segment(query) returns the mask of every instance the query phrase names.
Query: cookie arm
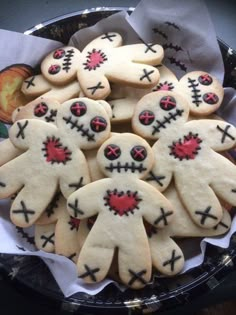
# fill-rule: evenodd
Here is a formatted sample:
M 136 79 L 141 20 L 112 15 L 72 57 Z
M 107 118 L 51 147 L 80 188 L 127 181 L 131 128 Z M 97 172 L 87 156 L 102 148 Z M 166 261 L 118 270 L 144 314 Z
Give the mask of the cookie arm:
M 4 164 L 13 159 L 22 153 L 22 151 L 17 148 L 13 145 L 9 139 L 7 139 L 1 142 L 0 143 L 0 166 L 4 165 Z
M 101 198 L 104 205 L 103 197 L 105 192 L 104 186 L 108 187 L 112 182 L 108 179 L 103 179 L 98 181 L 91 183 L 79 189 L 70 195 L 67 200 L 67 208 L 70 215 L 79 219 L 83 219 L 88 218 L 95 215 L 100 211 L 100 206 L 99 206 Z
M 157 44 L 150 44 L 140 43 L 138 44 L 128 45 L 116 48 L 116 52 L 121 56 L 125 55 L 133 62 L 142 63 L 152 65 L 159 65 L 161 62 L 164 56 L 164 52 L 163 47 Z
M 169 201 L 158 191 L 155 188 L 148 184 L 144 182 L 142 185 L 142 194 L 143 198 L 142 200 L 143 204 L 145 204 L 142 209 L 143 216 L 146 221 L 152 225 L 157 227 L 160 228 L 167 226 L 174 216 L 174 211 L 173 207 Z
M 90 178 L 88 166 L 84 155 L 81 150 L 77 150 L 77 152 L 72 153 L 72 159 L 73 160 L 69 161 L 68 167 L 66 167 L 62 170 L 59 182 L 60 187 L 61 191 L 65 198 L 66 198 L 72 193 L 82 187 L 90 183 Z
M 31 143 L 35 143 L 37 141 L 43 141 L 44 137 L 45 139 L 47 134 L 48 135 L 53 134 L 57 130 L 56 126 L 47 123 L 43 121 L 41 121 L 34 119 L 21 119 L 23 120 L 16 121 L 12 126 L 9 131 L 9 137 L 12 143 L 18 148 L 24 150 L 28 149 L 30 147 Z M 42 130 L 46 132 L 42 134 L 41 130 Z M 40 139 L 40 135 L 42 135 L 41 138 L 43 139 Z
M 186 124 L 186 127 L 195 134 L 198 134 L 201 140 L 211 147 L 214 151 L 223 151 L 231 148 L 235 146 L 236 142 L 236 128 L 231 124 L 228 123 L 228 122 L 217 120 L 204 119 L 200 120 L 191 121 Z
M 155 143 L 152 148 L 154 153 L 155 158 L 153 166 L 151 170 L 145 178 L 145 181 L 157 189 L 162 192 L 163 191 L 167 188 L 171 181 L 173 175 L 172 171 L 171 166 L 166 160 L 165 155 L 162 155 L 159 146 L 158 142 Z
M 32 97 L 36 97 L 45 93 L 51 90 L 51 85 L 41 74 L 39 75 L 31 76 L 24 81 L 22 85 L 21 90 L 26 96 Z
M 100 48 L 105 47 L 109 49 L 109 48 L 113 48 L 118 47 L 122 45 L 122 38 L 120 34 L 115 32 L 107 32 L 109 33 L 105 33 L 91 41 L 85 48 L 83 51 L 83 52 L 95 47 L 99 47 Z

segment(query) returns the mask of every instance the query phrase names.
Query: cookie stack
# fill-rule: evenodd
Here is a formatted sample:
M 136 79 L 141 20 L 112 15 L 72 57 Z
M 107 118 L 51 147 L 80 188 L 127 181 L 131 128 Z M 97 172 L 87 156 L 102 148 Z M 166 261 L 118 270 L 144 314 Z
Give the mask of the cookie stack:
M 112 32 L 101 35 L 86 46 L 82 52 L 74 47 L 63 47 L 52 52 L 41 62 L 41 74 L 30 77 L 23 82 L 22 92 L 33 100 L 13 113 L 12 118 L 14 123 L 9 132 L 9 139 L 0 144 L 0 150 L 5 153 L 0 156 L 0 199 L 16 195 L 9 210 L 12 223 L 21 227 L 35 226 L 35 241 L 39 249 L 66 256 L 77 264 L 78 276 L 86 283 L 99 282 L 108 276 L 111 269 L 116 270 L 119 282 L 138 290 L 151 281 L 152 271 L 156 270 L 164 275 L 172 276 L 180 272 L 184 265 L 184 256 L 177 239 L 218 235 L 228 232 L 231 224 L 230 214 L 222 205 L 222 201 L 236 206 L 236 167 L 222 153 L 236 145 L 236 130 L 233 125 L 209 115 L 216 111 L 223 99 L 223 89 L 219 82 L 210 74 L 200 71 L 188 73 L 179 80 L 162 62 L 164 55 L 161 45 L 145 43 L 123 46 L 121 35 Z

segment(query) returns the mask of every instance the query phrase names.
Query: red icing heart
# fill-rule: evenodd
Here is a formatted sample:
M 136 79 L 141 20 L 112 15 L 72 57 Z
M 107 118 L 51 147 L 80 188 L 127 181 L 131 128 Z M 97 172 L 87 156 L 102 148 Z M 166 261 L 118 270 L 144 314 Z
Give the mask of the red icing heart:
M 125 213 L 128 217 L 129 213 L 133 214 L 133 210 L 138 209 L 139 209 L 138 205 L 141 200 L 142 199 L 138 198 L 137 192 L 129 192 L 131 191 L 123 192 L 124 191 L 119 192 L 115 189 L 114 191 L 107 191 L 107 195 L 103 199 L 106 200 L 105 206 L 109 206 L 109 210 L 113 210 L 114 214 L 118 214 L 122 217 Z
M 196 133 L 195 135 L 190 132 L 186 137 L 185 135 L 183 140 L 179 139 L 179 141 L 175 142 L 173 142 L 172 146 L 169 146 L 171 150 L 170 156 L 171 155 L 172 155 L 176 158 L 181 159 L 179 160 L 187 159 L 187 160 L 191 159 L 195 159 L 196 155 L 197 155 L 199 150 L 201 149 L 200 145 L 199 145 L 202 141 L 198 136 Z
M 51 138 L 48 137 L 46 141 L 44 143 L 45 147 L 41 150 L 45 151 L 45 155 L 46 159 L 47 162 L 51 162 L 51 164 L 56 163 L 61 163 L 66 164 L 67 160 L 68 161 L 72 159 L 70 157 L 71 153 L 67 148 L 68 147 L 63 147 L 61 143 L 60 144 L 60 139 L 56 139 L 55 137 L 51 137 Z

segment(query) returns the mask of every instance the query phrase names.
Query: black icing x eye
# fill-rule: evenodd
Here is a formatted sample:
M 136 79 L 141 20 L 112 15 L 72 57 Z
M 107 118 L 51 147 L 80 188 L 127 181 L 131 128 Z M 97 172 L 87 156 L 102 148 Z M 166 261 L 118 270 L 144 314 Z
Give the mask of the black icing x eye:
M 48 70 L 48 73 L 53 75 L 58 73 L 61 69 L 62 68 L 58 65 L 51 65 Z
M 65 50 L 63 49 L 58 49 L 54 52 L 53 57 L 55 59 L 60 59 L 64 57 L 65 55 Z
M 104 154 L 106 158 L 110 160 L 114 160 L 118 158 L 119 158 L 120 154 L 121 156 L 121 151 L 120 147 L 114 144 L 110 144 L 109 146 L 108 144 L 104 150 Z
M 141 124 L 145 125 L 149 125 L 154 121 L 155 117 L 154 113 L 153 112 L 148 110 L 146 110 L 142 111 L 139 115 L 139 120 Z
M 199 83 L 203 85 L 209 85 L 211 84 L 213 80 L 211 76 L 209 74 L 205 74 L 198 77 L 198 79 Z
M 146 147 L 140 146 L 134 146 L 131 150 L 130 155 L 131 153 L 132 158 L 136 161 L 143 161 L 147 156 L 147 152 L 145 148 Z
M 160 106 L 162 109 L 167 111 L 171 110 L 176 107 L 176 101 L 174 97 L 170 96 L 164 96 L 166 97 L 162 97 L 160 101 Z
M 205 103 L 206 102 L 208 104 L 212 105 L 216 104 L 219 100 L 218 96 L 214 93 L 207 93 L 203 95 L 203 99 Z
M 48 107 L 46 103 L 42 102 L 38 104 L 37 104 L 34 109 L 34 115 L 37 117 L 42 117 L 42 116 L 46 115 L 46 114 L 48 111 Z
M 95 132 L 101 132 L 105 130 L 107 126 L 107 122 L 103 117 L 99 116 L 95 116 L 91 121 L 90 123 L 91 129 Z
M 87 111 L 87 105 L 86 107 L 85 103 L 78 101 L 79 102 L 75 102 L 71 105 L 70 109 L 72 114 L 78 117 L 83 116 Z

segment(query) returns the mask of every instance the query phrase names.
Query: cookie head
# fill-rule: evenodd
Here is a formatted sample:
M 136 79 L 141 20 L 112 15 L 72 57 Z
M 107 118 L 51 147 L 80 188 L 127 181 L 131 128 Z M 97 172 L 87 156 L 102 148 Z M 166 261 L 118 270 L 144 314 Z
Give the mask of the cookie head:
M 110 123 L 109 116 L 105 108 L 99 101 L 95 101 L 87 98 L 76 98 L 65 102 L 60 107 L 58 111 L 57 120 L 57 125 L 60 129 L 64 130 L 71 139 L 74 139 L 75 143 L 82 149 L 92 149 L 97 147 L 103 142 L 110 136 Z
M 41 64 L 41 71 L 44 77 L 50 82 L 57 85 L 63 85 L 70 82 L 76 78 L 76 74 L 78 66 L 77 66 L 80 56 L 80 51 L 74 47 L 66 46 L 57 49 L 53 51 L 48 55 L 44 59 Z
M 180 95 L 175 92 L 165 91 L 158 91 L 146 95 L 139 101 L 135 109 L 134 115 L 132 119 L 132 125 L 135 132 L 140 135 L 148 139 L 158 139 L 161 134 L 168 133 L 169 128 L 177 128 L 181 125 L 186 122 L 188 117 L 189 111 L 189 107 L 187 101 Z
M 145 140 L 138 136 L 130 133 L 124 133 L 122 134 L 115 134 L 110 138 L 102 144 L 98 151 L 97 158 L 98 163 L 102 172 L 109 177 L 120 176 L 133 176 L 137 178 L 143 178 L 148 172 L 152 166 L 154 160 L 153 153 L 151 148 Z
M 178 91 L 184 94 L 187 99 L 189 103 L 191 113 L 195 115 L 201 116 L 208 115 L 214 112 L 218 109 L 222 102 L 224 94 L 224 90 L 221 84 L 215 77 L 208 73 L 201 71 L 194 71 L 189 73 L 188 73 L 181 78 L 177 86 Z
M 55 123 L 57 112 L 57 110 L 60 105 L 60 103 L 54 99 L 50 98 L 39 98 L 23 106 L 18 107 L 13 113 L 12 116 L 12 121 L 14 122 L 21 119 L 38 119 L 43 120 L 50 123 Z

